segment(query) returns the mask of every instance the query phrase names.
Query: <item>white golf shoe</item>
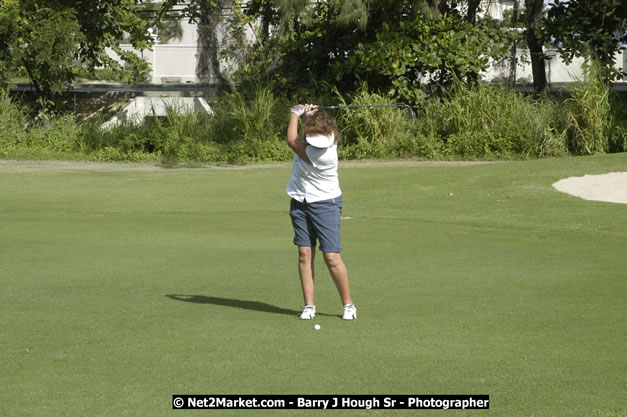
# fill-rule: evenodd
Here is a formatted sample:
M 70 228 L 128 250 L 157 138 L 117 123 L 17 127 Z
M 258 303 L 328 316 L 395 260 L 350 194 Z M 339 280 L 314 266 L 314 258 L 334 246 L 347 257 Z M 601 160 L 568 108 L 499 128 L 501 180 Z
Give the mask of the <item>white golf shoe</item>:
M 357 318 L 356 310 L 356 306 L 353 304 L 346 304 L 348 305 L 344 305 L 344 310 L 343 317 L 341 317 L 345 320 L 352 320 Z
M 316 309 L 315 305 L 307 305 L 303 307 L 303 310 L 300 316 L 301 321 L 302 320 L 310 320 L 314 318 L 316 314 Z

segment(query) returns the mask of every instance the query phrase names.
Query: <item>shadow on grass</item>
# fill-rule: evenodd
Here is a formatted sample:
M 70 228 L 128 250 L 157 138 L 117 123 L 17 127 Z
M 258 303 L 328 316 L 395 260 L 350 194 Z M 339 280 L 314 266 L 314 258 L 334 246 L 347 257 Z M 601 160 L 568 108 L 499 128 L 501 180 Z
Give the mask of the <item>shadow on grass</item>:
M 225 298 L 200 295 L 191 295 L 169 294 L 167 297 L 174 300 L 199 304 L 210 304 L 215 305 L 263 312 L 296 316 L 300 315 L 301 311 L 282 308 L 269 304 L 263 302 Z M 329 316 L 333 316 L 328 314 L 318 313 L 316 315 Z

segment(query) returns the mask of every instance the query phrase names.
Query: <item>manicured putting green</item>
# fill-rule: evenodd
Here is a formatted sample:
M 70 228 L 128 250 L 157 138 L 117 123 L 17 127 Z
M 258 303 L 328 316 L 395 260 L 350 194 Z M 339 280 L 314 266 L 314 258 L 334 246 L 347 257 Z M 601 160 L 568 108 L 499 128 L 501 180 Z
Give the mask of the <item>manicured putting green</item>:
M 163 416 L 167 415 L 256 416 L 387 416 L 434 415 L 618 417 L 627 414 L 626 375 L 627 206 L 582 200 L 555 191 L 550 184 L 564 177 L 627 170 L 627 154 L 475 165 L 346 165 L 339 171 L 344 192 L 343 251 L 359 316 L 355 322 L 342 321 L 340 300 L 319 255 L 317 259 L 317 312 L 315 324 L 296 319 L 302 304 L 285 187 L 290 175 L 289 166 L 242 169 L 169 169 L 115 166 L 71 169 L 64 165 L 11 163 L 0 165 L 0 386 L 0 416 Z M 171 406 L 172 394 L 490 394 L 490 411 L 270 411 L 175 411 Z

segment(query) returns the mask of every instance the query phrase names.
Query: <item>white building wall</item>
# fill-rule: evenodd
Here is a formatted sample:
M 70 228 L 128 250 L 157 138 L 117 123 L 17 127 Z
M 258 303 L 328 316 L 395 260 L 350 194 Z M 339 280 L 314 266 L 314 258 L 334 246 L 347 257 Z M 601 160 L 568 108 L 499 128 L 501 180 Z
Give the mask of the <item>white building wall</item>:
M 507 10 L 512 10 L 514 6 L 514 0 L 483 0 L 481 3 L 481 15 L 487 15 L 499 20 L 504 18 L 504 15 Z
M 198 81 L 196 74 L 197 54 L 197 35 L 196 25 L 190 23 L 184 18 L 181 23 L 182 29 L 182 35 L 180 39 L 172 39 L 162 43 L 157 40 L 153 45 L 151 50 L 147 50 L 135 52 L 148 62 L 152 68 L 151 75 L 151 82 L 156 84 L 165 83 L 194 83 Z M 125 50 L 134 50 L 131 44 L 121 44 L 120 47 Z M 118 59 L 114 52 L 108 52 L 111 56 Z

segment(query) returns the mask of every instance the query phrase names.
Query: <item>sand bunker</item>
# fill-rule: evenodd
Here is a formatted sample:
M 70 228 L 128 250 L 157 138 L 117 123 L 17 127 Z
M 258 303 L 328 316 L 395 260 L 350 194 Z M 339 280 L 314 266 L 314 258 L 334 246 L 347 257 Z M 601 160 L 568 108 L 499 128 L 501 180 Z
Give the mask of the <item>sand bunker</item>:
M 601 175 L 585 175 L 582 177 L 572 177 L 561 180 L 553 184 L 553 187 L 559 191 L 587 200 L 591 200 L 615 203 L 627 204 L 627 172 L 615 172 Z

